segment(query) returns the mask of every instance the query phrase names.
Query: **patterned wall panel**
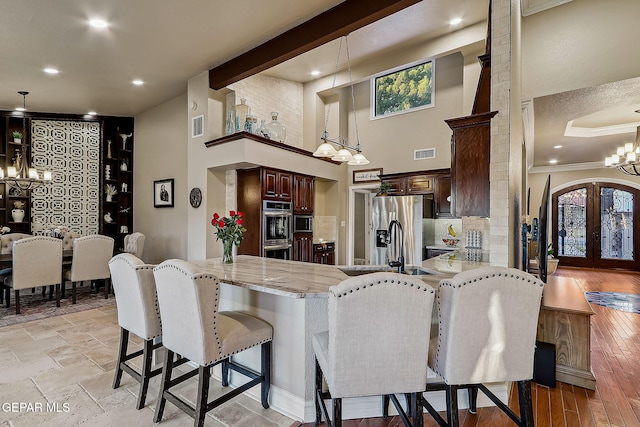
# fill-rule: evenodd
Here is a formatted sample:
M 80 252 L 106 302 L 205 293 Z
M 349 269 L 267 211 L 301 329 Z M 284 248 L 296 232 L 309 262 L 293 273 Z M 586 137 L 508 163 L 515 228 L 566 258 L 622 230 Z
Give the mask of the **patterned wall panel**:
M 40 187 L 32 191 L 31 217 L 33 234 L 46 234 L 46 230 L 54 226 L 67 226 L 70 230 L 83 235 L 97 234 L 99 230 L 99 169 L 101 132 L 99 122 L 60 121 L 52 120 L 32 120 L 32 165 L 39 170 L 51 170 L 53 178 L 52 183 Z

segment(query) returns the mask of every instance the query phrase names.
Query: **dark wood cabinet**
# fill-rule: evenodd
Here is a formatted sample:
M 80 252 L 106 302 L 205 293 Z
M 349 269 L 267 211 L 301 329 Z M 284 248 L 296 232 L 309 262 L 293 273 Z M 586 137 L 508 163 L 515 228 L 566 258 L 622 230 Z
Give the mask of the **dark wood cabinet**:
M 451 186 L 454 202 L 454 216 L 458 217 L 467 216 L 489 217 L 490 210 L 490 120 L 498 112 L 489 112 L 445 121 L 453 131 L 451 147 Z
M 331 265 L 335 265 L 335 245 L 332 241 L 331 243 L 325 243 L 313 244 L 313 261 L 314 263 Z
M 429 194 L 434 192 L 434 176 L 430 175 L 412 175 L 407 178 L 407 194 L 412 195 Z
M 381 181 L 388 183 L 390 187 L 387 193 L 390 196 L 399 196 L 406 195 L 407 191 L 407 186 L 406 177 L 396 177 L 392 178 L 384 179 Z
M 13 233 L 31 233 L 30 190 L 13 190 L 9 188 L 4 183 L 0 183 L 0 226 L 8 226 Z M 24 131 L 22 117 L 16 117 L 6 116 L 2 118 L 0 126 L 0 136 L 2 139 L 0 146 L 0 165 L 6 174 L 7 166 L 15 165 L 15 160 L 18 155 L 22 156 L 22 144 L 27 145 L 27 155 L 30 159 L 30 144 L 31 138 L 30 133 L 31 123 L 31 119 L 26 119 L 26 128 Z M 16 221 L 11 214 L 14 209 L 21 209 L 24 213 L 22 221 Z M 21 143 L 14 143 L 13 132 L 19 132 L 22 134 Z
M 293 260 L 303 262 L 312 262 L 313 252 L 313 233 L 294 233 L 293 240 Z
M 315 178 L 311 176 L 299 175 L 293 175 L 293 214 L 305 214 L 309 215 L 313 213 L 315 197 Z
M 435 181 L 434 204 L 435 211 L 434 214 L 435 218 L 448 218 L 453 216 L 451 208 L 452 203 L 451 190 L 451 176 L 439 176 Z
M 292 200 L 293 176 L 290 172 L 270 169 L 263 169 L 262 184 L 262 195 L 264 200 L 285 201 L 289 202 Z

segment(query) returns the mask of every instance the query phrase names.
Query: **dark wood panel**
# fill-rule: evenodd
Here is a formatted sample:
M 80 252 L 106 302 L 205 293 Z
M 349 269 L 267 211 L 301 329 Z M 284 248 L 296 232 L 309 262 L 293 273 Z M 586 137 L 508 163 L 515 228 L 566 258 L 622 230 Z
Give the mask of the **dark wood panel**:
M 368 0 L 364 2 L 360 0 L 346 0 L 338 5 L 281 34 L 266 42 L 214 68 L 209 71 L 209 84 L 212 89 L 218 90 L 233 83 L 270 68 L 356 30 L 414 4 L 421 0 Z
M 248 255 L 261 256 L 262 208 L 261 170 L 258 167 L 253 169 L 243 170 L 237 170 L 237 206 L 239 211 L 243 212 L 244 216 L 244 225 L 247 230 L 244 234 L 243 240 L 238 248 L 237 253 L 243 255 Z

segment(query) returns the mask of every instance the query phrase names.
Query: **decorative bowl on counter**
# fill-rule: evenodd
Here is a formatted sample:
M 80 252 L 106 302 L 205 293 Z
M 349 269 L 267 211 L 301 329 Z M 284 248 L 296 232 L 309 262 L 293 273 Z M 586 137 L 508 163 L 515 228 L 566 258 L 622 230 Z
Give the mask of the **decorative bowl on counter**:
M 443 238 L 442 240 L 446 246 L 452 247 L 457 245 L 459 241 L 459 239 L 451 238 Z

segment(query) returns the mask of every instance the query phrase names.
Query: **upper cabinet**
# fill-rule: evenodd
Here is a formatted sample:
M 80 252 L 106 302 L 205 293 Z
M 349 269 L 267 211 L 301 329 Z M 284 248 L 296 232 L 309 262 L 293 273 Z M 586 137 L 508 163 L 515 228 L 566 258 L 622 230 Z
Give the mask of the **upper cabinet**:
M 453 216 L 451 206 L 451 178 L 448 174 L 447 176 L 438 176 L 435 181 L 434 204 L 434 216 L 437 218 L 448 218 Z
M 264 168 L 262 171 L 262 196 L 264 200 L 284 201 L 288 202 L 292 202 L 293 178 L 292 173 L 273 169 L 268 169 Z
M 293 214 L 312 214 L 314 209 L 315 191 L 315 178 L 311 176 L 301 175 L 294 175 L 293 178 L 294 183 L 293 198 Z

